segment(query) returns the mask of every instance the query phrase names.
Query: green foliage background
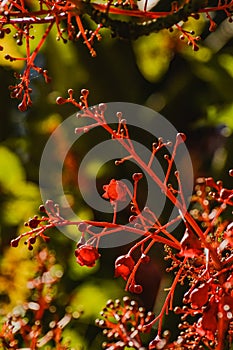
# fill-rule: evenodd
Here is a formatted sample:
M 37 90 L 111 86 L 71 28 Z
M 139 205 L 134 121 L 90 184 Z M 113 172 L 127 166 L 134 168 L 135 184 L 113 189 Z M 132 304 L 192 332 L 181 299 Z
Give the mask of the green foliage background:
M 130 42 L 112 39 L 109 30 L 102 30 L 102 41 L 95 44 L 98 57 L 92 58 L 82 42 L 64 44 L 56 41 L 51 35 L 37 60 L 48 70 L 53 82 L 47 85 L 36 74 L 32 77 L 33 99 L 34 103 L 31 109 L 24 113 L 17 111 L 17 101 L 9 99 L 8 85 L 14 84 L 13 68 L 22 69 L 22 67 L 7 66 L 5 61 L 1 58 L 0 79 L 1 83 L 0 106 L 0 232 L 1 236 L 0 317 L 30 296 L 25 283 L 32 276 L 35 265 L 32 253 L 21 243 L 19 249 L 9 248 L 10 240 L 20 232 L 24 232 L 23 222 L 38 212 L 38 207 L 41 203 L 38 185 L 38 172 L 40 159 L 44 146 L 52 131 L 62 120 L 76 112 L 72 105 L 58 106 L 54 103 L 57 96 L 66 96 L 67 88 L 73 88 L 78 99 L 80 89 L 85 88 L 90 90 L 90 106 L 102 102 L 121 101 L 131 102 L 148 106 L 156 110 L 173 123 L 178 130 L 187 134 L 187 144 L 193 161 L 195 176 L 211 176 L 225 180 L 226 187 L 232 186 L 232 180 L 228 175 L 228 170 L 233 167 L 233 39 L 222 27 L 215 33 L 208 33 L 205 19 L 190 24 L 197 34 L 204 33 L 199 52 L 195 52 L 178 38 L 177 34 L 164 31 Z M 94 320 L 105 303 L 110 298 L 120 297 L 124 294 L 122 281 L 114 279 L 114 260 L 123 250 L 112 249 L 102 252 L 102 260 L 94 269 L 82 268 L 77 265 L 73 253 L 76 244 L 57 232 L 53 232 L 49 247 L 56 252 L 58 263 L 65 272 L 57 289 L 57 302 L 61 311 L 68 302 L 75 309 L 84 311 L 84 315 L 65 330 L 64 336 L 71 338 L 71 346 L 76 349 L 100 349 L 102 337 L 94 325 Z M 77 210 L 92 218 L 94 214 L 84 204 L 75 186 L 75 174 L 69 173 L 66 179 L 66 186 Z M 102 183 L 106 183 L 115 170 L 110 167 L 101 176 Z M 79 155 L 77 151 L 73 154 L 74 170 L 78 163 Z M 82 144 L 79 149 L 85 150 L 86 145 Z M 130 172 L 126 165 L 125 172 Z M 7 44 L 12 48 L 12 43 Z

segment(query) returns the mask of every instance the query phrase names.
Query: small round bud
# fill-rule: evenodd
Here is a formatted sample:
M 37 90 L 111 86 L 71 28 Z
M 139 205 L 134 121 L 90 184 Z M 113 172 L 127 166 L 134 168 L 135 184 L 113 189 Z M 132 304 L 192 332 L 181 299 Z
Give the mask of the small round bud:
M 117 112 L 116 114 L 117 118 L 122 118 L 122 112 Z
M 200 50 L 199 49 L 198 45 L 194 44 L 193 46 L 193 50 L 196 51 Z
M 29 238 L 29 242 L 31 245 L 35 243 L 36 241 L 36 237 L 34 236 Z
M 45 206 L 44 205 L 40 205 L 39 207 L 39 211 L 42 212 L 46 212 Z
M 131 215 L 129 218 L 129 222 L 134 222 L 132 221 L 136 220 L 137 216 Z
M 130 212 L 136 212 L 136 207 L 135 206 L 131 206 L 130 210 L 132 211 Z
M 56 103 L 60 105 L 66 103 L 66 99 L 65 99 L 61 97 L 57 97 L 56 102 Z
M 142 293 L 143 289 L 141 285 L 137 284 L 131 284 L 129 287 L 129 291 L 133 293 L 138 294 Z
M 106 104 L 102 103 L 99 104 L 99 109 L 101 112 L 105 112 L 107 108 Z
M 11 246 L 13 247 L 17 247 L 19 243 L 20 237 L 16 237 L 18 238 L 11 240 Z
M 196 21 L 197 20 L 200 18 L 200 15 L 196 13 L 196 14 L 193 15 L 193 17 Z
M 31 229 L 33 229 L 37 228 L 37 227 L 40 222 L 37 218 L 37 217 L 34 218 L 29 220 L 28 224 Z
M 143 174 L 141 173 L 135 173 L 132 175 L 132 179 L 135 181 L 139 181 L 143 176 Z
M 89 94 L 89 90 L 85 89 L 82 89 L 81 91 L 82 97 L 83 95 L 86 99 Z
M 79 224 L 78 227 L 78 228 L 80 232 L 85 232 L 87 228 L 87 227 L 86 223 L 83 222 Z
M 33 250 L 33 247 L 29 242 L 28 246 L 28 250 L 31 250 L 29 251 Z
M 106 307 L 109 308 L 113 308 L 114 307 L 114 303 L 112 299 L 109 299 L 106 304 Z
M 179 143 L 187 141 L 186 140 L 186 135 L 184 133 L 180 132 L 176 135 L 176 138 L 178 142 Z
M 141 256 L 141 262 L 144 263 L 149 263 L 150 261 L 150 257 L 147 255 L 143 253 Z
M 75 128 L 75 134 L 79 134 L 83 132 L 84 131 L 82 127 L 80 128 Z

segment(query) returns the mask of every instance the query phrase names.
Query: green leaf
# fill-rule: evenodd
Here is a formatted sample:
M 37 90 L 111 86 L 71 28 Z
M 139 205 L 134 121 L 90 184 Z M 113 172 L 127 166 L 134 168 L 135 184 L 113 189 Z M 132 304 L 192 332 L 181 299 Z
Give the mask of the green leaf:
M 84 310 L 82 317 L 82 319 L 91 318 L 89 319 L 94 319 L 98 317 L 101 310 L 106 304 L 106 302 L 109 298 L 114 299 L 122 296 L 123 292 L 120 288 L 114 281 L 110 281 L 93 279 L 92 281 L 84 284 L 78 287 L 72 300 L 71 307 L 74 309 Z
M 68 328 L 65 328 L 62 333 L 62 344 L 67 345 L 69 349 L 82 350 L 85 348 L 86 350 L 86 343 L 85 338 L 78 334 L 77 330 L 73 330 Z
M 233 59 L 232 55 L 228 54 L 221 54 L 220 56 L 219 54 L 218 60 L 220 64 L 221 67 L 226 70 L 231 77 L 233 77 Z
M 166 31 L 162 31 L 158 33 L 154 33 L 147 37 L 142 37 L 135 41 L 134 46 L 134 50 L 138 67 L 142 74 L 148 81 L 153 82 L 157 81 L 165 74 L 169 67 L 170 61 L 172 57 L 172 52 L 169 43 L 170 39 Z
M 12 196 L 8 196 L 3 206 L 2 211 L 3 222 L 9 225 L 17 225 L 23 222 L 29 218 L 29 217 L 34 215 L 40 203 L 40 197 L 38 188 L 35 184 L 31 183 L 27 183 L 19 182 L 17 187 L 18 193 L 16 193 Z
M 15 192 L 17 188 L 18 184 L 25 180 L 25 175 L 24 170 L 19 159 L 15 154 L 5 147 L 4 146 L 0 146 L 0 165 L 1 163 L 0 172 L 0 186 L 4 188 L 6 190 L 10 192 Z
M 1 146 L 0 149 L 0 190 L 5 196 L 2 207 L 1 212 L 1 219 L 2 223 L 10 225 L 17 225 L 28 219 L 28 217 L 34 215 L 36 211 L 41 200 L 38 187 L 34 183 L 26 182 L 26 175 L 23 167 L 19 158 L 15 154 L 5 147 Z

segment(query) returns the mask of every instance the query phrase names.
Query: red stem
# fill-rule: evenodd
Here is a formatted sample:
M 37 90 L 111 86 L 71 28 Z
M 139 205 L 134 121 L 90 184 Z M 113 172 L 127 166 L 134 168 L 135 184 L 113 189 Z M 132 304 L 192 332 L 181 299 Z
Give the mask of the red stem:
M 210 243 L 206 241 L 206 239 L 201 229 L 198 225 L 194 219 L 186 209 L 174 195 L 169 189 L 159 178 L 155 173 L 140 157 L 135 151 L 132 145 L 132 143 L 128 144 L 129 143 L 125 142 L 129 140 L 122 138 L 115 138 L 126 150 L 134 159 L 140 166 L 152 179 L 156 183 L 166 196 L 174 205 L 193 229 L 194 231 L 200 239 L 204 247 L 208 249 L 210 253 L 210 255 L 217 270 L 221 270 L 222 265 L 219 259 L 216 251 Z M 112 136 L 114 133 L 113 129 L 109 126 L 105 120 L 99 124 Z M 90 117 L 98 122 L 99 119 L 90 114 L 89 117 Z
M 151 322 L 144 326 L 144 328 L 145 330 L 152 327 L 159 319 L 158 332 L 158 336 L 161 336 L 162 328 L 162 320 L 163 316 L 167 309 L 170 302 L 170 300 L 173 296 L 175 289 L 180 277 L 186 262 L 188 258 L 186 257 L 183 262 L 183 264 L 177 273 L 171 287 L 170 286 L 170 290 L 167 296 L 163 306 L 161 310 L 159 315 L 153 320 Z M 170 304 L 170 308 L 171 310 L 171 306 Z

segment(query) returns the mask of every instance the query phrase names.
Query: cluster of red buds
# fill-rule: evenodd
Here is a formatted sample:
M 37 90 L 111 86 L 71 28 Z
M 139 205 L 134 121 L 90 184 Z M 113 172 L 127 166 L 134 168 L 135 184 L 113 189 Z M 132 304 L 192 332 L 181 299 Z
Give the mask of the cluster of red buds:
M 3 51 L 4 57 L 8 62 L 25 62 L 23 73 L 16 73 L 15 78 L 20 81 L 10 86 L 11 96 L 20 100 L 18 107 L 20 111 L 25 111 L 32 103 L 32 92 L 30 75 L 33 71 L 42 76 L 46 83 L 51 81 L 47 69 L 37 66 L 36 59 L 47 39 L 53 32 L 53 28 L 56 27 L 56 40 L 61 41 L 65 44 L 69 41 L 76 41 L 81 37 L 93 57 L 97 56 L 93 46 L 96 38 L 98 42 L 101 38 L 100 30 L 104 27 L 109 28 L 113 35 L 129 40 L 136 39 L 140 36 L 145 35 L 165 29 L 172 31 L 177 30 L 182 41 L 186 39 L 195 52 L 199 49 L 197 42 L 202 38 L 192 30 L 188 30 L 180 23 L 187 22 L 189 18 L 198 20 L 202 14 L 210 21 L 209 31 L 214 31 L 217 25 L 210 14 L 219 11 L 223 12 L 232 22 L 232 0 L 219 1 L 214 7 L 210 1 L 201 0 L 183 1 L 172 1 L 170 7 L 163 10 L 156 11 L 156 7 L 152 12 L 147 9 L 147 0 L 144 10 L 139 9 L 135 1 L 131 0 L 114 2 L 110 0 L 104 3 L 81 0 L 36 0 L 32 2 L 27 0 L 1 0 L 0 5 L 0 39 L 6 40 L 9 35 L 15 40 L 15 44 L 24 48 L 25 55 L 21 57 L 15 57 L 5 51 L 5 41 L 0 46 L 0 51 Z M 96 25 L 96 29 L 84 28 L 84 23 L 83 16 L 89 16 Z M 39 38 L 35 37 L 35 31 L 38 26 L 42 27 L 43 35 Z M 116 16 L 122 18 L 117 20 Z
M 37 262 L 36 266 L 35 277 L 27 282 L 27 287 L 30 292 L 30 298 L 21 305 L 16 306 L 5 318 L 6 319 L 0 330 L 0 345 L 2 349 L 9 349 L 16 350 L 25 348 L 33 350 L 46 347 L 54 344 L 56 350 L 68 350 L 70 345 L 63 342 L 63 330 L 72 319 L 81 316 L 75 311 L 72 313 L 65 312 L 63 317 L 57 314 L 55 305 L 56 301 L 56 286 L 63 274 L 62 270 L 58 270 L 54 274 L 54 266 L 56 262 L 55 256 L 45 248 L 35 254 Z
M 48 200 L 45 205 L 46 206 L 42 205 L 38 208 L 40 212 L 46 214 L 40 218 L 36 215 L 28 220 L 28 221 L 24 223 L 24 226 L 29 228 L 29 231 L 24 232 L 14 239 L 11 240 L 11 247 L 17 247 L 21 239 L 27 237 L 23 244 L 27 245 L 29 250 L 33 250 L 33 246 L 36 242 L 38 237 L 42 238 L 47 243 L 51 238 L 45 235 L 45 231 L 54 227 L 61 222 L 65 220 L 60 216 L 59 209 L 58 205 L 54 204 L 52 200 Z
M 77 227 L 80 235 L 75 252 L 77 263 L 83 266 L 93 267 L 100 256 L 98 249 L 101 238 L 116 232 L 133 233 L 137 234 L 139 238 L 131 247 L 127 253 L 118 257 L 115 262 L 115 276 L 123 278 L 126 282 L 125 290 L 137 294 L 142 292 L 143 288 L 137 281 L 139 267 L 150 262 L 150 250 L 156 244 L 162 244 L 165 249 L 165 259 L 171 263 L 166 271 L 174 272 L 174 277 L 163 305 L 159 314 L 155 316 L 151 313 L 147 314 L 134 302 L 124 299 L 124 305 L 119 301 L 108 303 L 102 314 L 103 320 L 96 323 L 106 329 L 105 333 L 112 343 L 106 343 L 105 347 L 110 350 L 122 349 L 126 346 L 143 350 L 140 333 L 150 332 L 153 326 L 158 325 L 157 334 L 154 340 L 150 341 L 149 349 L 207 349 L 224 350 L 233 345 L 233 227 L 231 216 L 233 201 L 233 190 L 224 187 L 221 181 L 216 182 L 211 178 L 201 178 L 197 179 L 194 193 L 191 200 L 191 209 L 187 210 L 183 196 L 179 173 L 175 171 L 176 185 L 170 186 L 169 181 L 173 167 L 177 147 L 185 141 L 185 135 L 181 133 L 177 134 L 171 157 L 165 154 L 164 158 L 167 162 L 167 168 L 164 182 L 159 181 L 152 169 L 151 165 L 156 154 L 166 147 L 171 147 L 171 143 L 159 139 L 152 147 L 151 158 L 147 164 L 136 154 L 125 119 L 119 111 L 116 116 L 118 124 L 114 130 L 105 119 L 106 105 L 101 104 L 91 109 L 86 109 L 88 92 L 84 89 L 81 96 L 81 105 L 73 97 L 73 91 L 69 91 L 69 99 L 59 98 L 58 103 L 72 103 L 84 112 L 77 114 L 79 118 L 91 118 L 94 122 L 75 131 L 78 132 L 87 132 L 96 124 L 103 128 L 115 142 L 119 142 L 129 152 L 128 156 L 116 161 L 116 166 L 130 158 L 134 158 L 142 169 L 151 175 L 164 194 L 178 210 L 178 216 L 163 223 L 156 216 L 149 207 L 139 208 L 137 195 L 142 173 L 136 173 L 132 174 L 133 188 L 132 192 L 121 180 L 112 179 L 103 188 L 103 197 L 109 201 L 113 209 L 112 221 L 67 221 L 60 215 L 59 207 L 49 200 L 42 209 L 48 215 L 40 219 L 36 216 L 26 223 L 30 230 L 14 240 L 11 245 L 16 246 L 21 237 L 28 236 L 27 244 L 30 250 L 32 244 L 31 240 L 40 236 L 44 238 L 44 232 L 50 228 L 68 225 Z M 180 334 L 177 340 L 169 344 L 169 335 L 162 332 L 164 316 L 172 311 L 181 316 Z M 117 206 L 119 202 L 123 202 L 129 199 L 130 206 L 129 225 L 118 224 L 118 215 Z M 178 285 L 186 286 L 186 290 L 181 306 L 175 308 L 174 297 Z M 183 228 L 179 239 L 167 229 L 175 222 L 183 220 Z M 181 201 L 177 197 L 178 191 L 181 195 Z M 233 169 L 228 174 L 233 177 Z M 92 229 L 98 227 L 98 232 Z
M 111 300 L 108 301 L 105 308 L 101 312 L 101 318 L 96 320 L 96 323 L 99 327 L 104 328 L 103 333 L 107 338 L 109 340 L 103 344 L 103 348 L 107 350 L 123 350 L 126 346 L 132 348 L 139 350 L 145 350 L 141 337 L 142 333 L 144 333 L 144 325 L 148 323 L 152 320 L 154 316 L 152 312 L 146 312 L 144 308 L 139 306 L 136 301 L 132 300 L 128 297 L 124 297 L 123 302 L 117 298 L 115 301 Z

